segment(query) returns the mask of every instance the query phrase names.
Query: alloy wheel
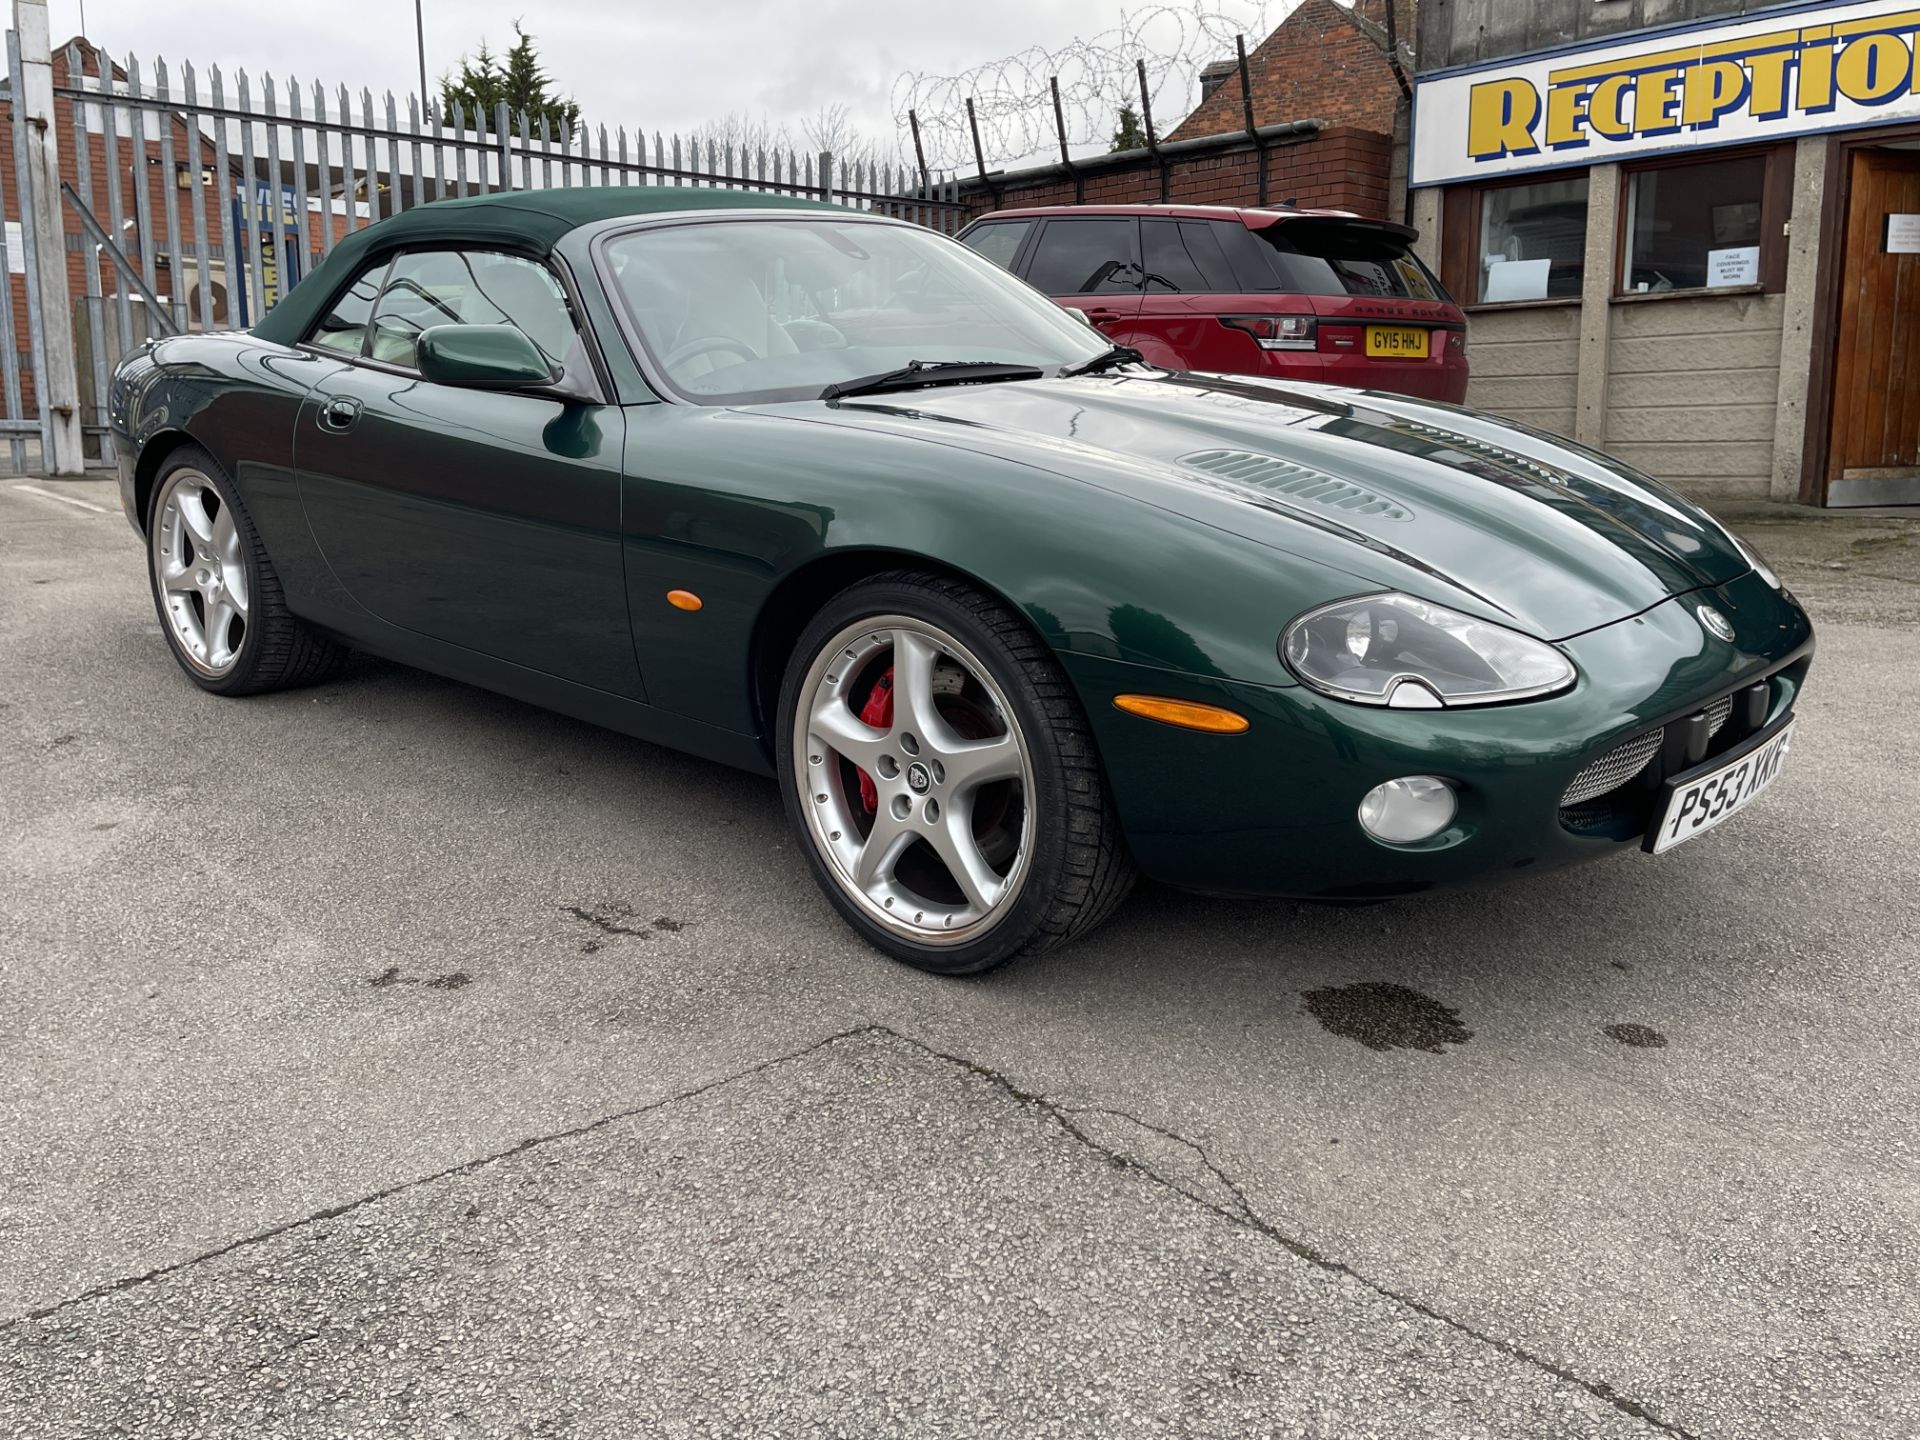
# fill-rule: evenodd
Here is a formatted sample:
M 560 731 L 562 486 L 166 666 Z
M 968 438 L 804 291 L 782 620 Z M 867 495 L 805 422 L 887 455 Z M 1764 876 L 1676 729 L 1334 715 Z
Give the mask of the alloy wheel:
M 234 513 L 207 476 L 199 471 L 184 467 L 171 473 L 157 505 L 151 540 L 153 574 L 162 599 L 161 608 L 182 654 L 199 670 L 211 676 L 223 676 L 236 665 L 249 621 L 249 583 Z
M 1033 762 L 1010 703 L 984 664 L 952 635 L 925 620 L 886 614 L 843 628 L 818 652 L 801 686 L 792 740 L 794 781 L 810 833 L 840 888 L 887 930 L 922 945 L 956 945 L 976 939 L 1003 919 L 1017 898 L 1031 865 L 1035 826 Z

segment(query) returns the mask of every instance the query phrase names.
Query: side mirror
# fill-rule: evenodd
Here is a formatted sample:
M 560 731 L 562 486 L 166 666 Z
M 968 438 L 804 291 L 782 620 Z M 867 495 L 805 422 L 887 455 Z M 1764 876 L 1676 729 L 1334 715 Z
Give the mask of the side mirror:
M 508 324 L 484 325 L 451 324 L 434 326 L 419 334 L 416 344 L 416 363 L 422 378 L 436 384 L 486 390 L 507 390 L 551 385 L 560 378 L 560 373 L 521 330 Z

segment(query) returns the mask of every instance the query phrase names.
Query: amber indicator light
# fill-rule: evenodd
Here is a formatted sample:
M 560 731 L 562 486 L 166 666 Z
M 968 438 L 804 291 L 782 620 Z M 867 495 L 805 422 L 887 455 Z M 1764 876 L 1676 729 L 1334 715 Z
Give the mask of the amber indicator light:
M 666 598 L 669 604 L 683 611 L 693 612 L 702 609 L 703 603 L 700 597 L 687 590 L 675 589 L 667 592 Z
M 1250 729 L 1250 720 L 1236 712 L 1207 704 L 1139 694 L 1121 694 L 1114 698 L 1114 706 L 1124 712 L 1173 726 L 1214 734 L 1238 734 Z

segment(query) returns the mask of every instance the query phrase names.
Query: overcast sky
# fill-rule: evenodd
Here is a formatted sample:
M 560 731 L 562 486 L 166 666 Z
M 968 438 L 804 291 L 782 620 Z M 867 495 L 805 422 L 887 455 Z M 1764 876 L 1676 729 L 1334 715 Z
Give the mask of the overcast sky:
M 583 107 L 589 121 L 677 133 L 735 113 L 797 127 L 827 104 L 844 104 L 860 133 L 891 148 L 895 142 L 894 97 L 906 72 L 953 75 L 1036 46 L 1055 53 L 1077 41 L 1100 41 L 1127 20 L 1161 57 L 1180 49 L 1211 59 L 1219 35 L 1253 28 L 1285 14 L 1290 0 L 1137 0 L 813 0 L 805 5 L 773 0 L 588 0 L 538 6 L 524 0 L 424 0 L 428 82 L 434 87 L 483 36 L 492 48 L 507 49 L 516 17 L 533 33 L 549 75 Z M 88 37 L 114 55 L 192 63 L 304 81 L 405 95 L 418 89 L 413 13 L 407 0 L 197 0 L 189 6 L 145 0 L 85 0 Z M 1156 120 L 1167 129 L 1196 101 L 1189 67 L 1168 71 L 1155 98 Z M 49 0 L 56 43 L 81 30 L 81 0 Z M 1010 71 L 1011 88 L 1044 106 L 1045 82 L 1025 66 Z M 1023 139 L 1016 124 L 1005 133 L 1003 160 L 1021 158 Z M 1195 12 L 1210 16 L 1211 35 L 1193 23 Z M 1104 115 L 1105 100 L 1085 106 L 1088 116 Z M 1131 76 L 1130 59 L 1105 70 Z

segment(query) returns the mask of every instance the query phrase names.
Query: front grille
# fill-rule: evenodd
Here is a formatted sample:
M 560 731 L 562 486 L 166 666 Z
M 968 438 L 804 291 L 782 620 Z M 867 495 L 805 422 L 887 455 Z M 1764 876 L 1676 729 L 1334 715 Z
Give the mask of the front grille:
M 1567 789 L 1560 803 L 1562 809 L 1570 809 L 1619 787 L 1641 773 L 1659 751 L 1665 736 L 1664 726 L 1635 737 L 1603 755 L 1579 773 Z
M 1642 773 L 1658 754 L 1665 736 L 1665 727 L 1659 727 L 1628 740 L 1594 761 L 1577 775 L 1561 799 L 1560 808 L 1564 811 L 1575 809 L 1596 798 L 1617 789 Z M 1734 698 L 1728 694 L 1704 708 L 1709 738 L 1716 736 L 1729 720 Z

